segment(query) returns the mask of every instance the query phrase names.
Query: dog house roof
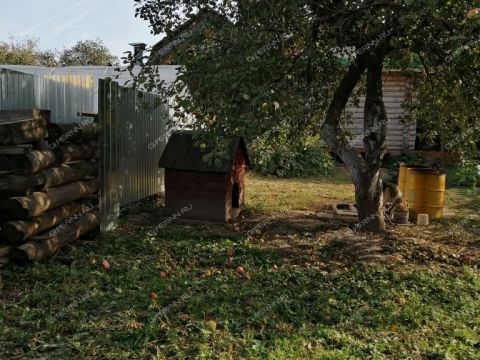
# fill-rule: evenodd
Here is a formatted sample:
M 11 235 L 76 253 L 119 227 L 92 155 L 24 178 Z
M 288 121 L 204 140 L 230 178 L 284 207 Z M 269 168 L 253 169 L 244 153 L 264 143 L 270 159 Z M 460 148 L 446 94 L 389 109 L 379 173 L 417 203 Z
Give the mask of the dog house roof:
M 245 142 L 242 137 L 238 136 L 232 137 L 228 146 L 229 149 L 227 158 L 221 159 L 213 162 L 209 161 L 203 161 L 203 157 L 212 150 L 208 147 L 202 149 L 198 140 L 194 139 L 192 131 L 179 131 L 172 134 L 160 159 L 159 163 L 159 167 L 167 169 L 192 171 L 201 172 L 224 173 L 231 173 L 237 152 L 239 148 L 243 149 L 246 165 L 249 166 L 250 162 Z

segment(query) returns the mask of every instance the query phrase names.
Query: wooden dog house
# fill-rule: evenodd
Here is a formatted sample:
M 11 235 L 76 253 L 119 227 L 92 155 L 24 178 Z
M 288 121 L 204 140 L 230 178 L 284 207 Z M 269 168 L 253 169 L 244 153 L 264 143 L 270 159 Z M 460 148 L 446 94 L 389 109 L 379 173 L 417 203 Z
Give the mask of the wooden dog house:
M 191 132 L 184 131 L 172 133 L 158 165 L 165 170 L 165 215 L 170 216 L 177 214 L 183 218 L 225 222 L 235 218 L 239 215 L 244 201 L 244 177 L 246 167 L 250 165 L 247 149 L 243 138 L 235 137 L 230 140 L 226 158 L 212 162 L 203 160 L 204 156 L 212 151 L 209 148 L 200 144 L 193 136 Z

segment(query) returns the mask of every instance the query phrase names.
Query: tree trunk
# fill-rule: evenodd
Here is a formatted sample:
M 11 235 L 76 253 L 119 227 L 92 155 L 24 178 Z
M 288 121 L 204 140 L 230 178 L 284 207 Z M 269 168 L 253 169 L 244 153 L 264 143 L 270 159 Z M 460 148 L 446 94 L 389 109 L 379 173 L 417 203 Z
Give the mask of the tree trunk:
M 383 193 L 379 170 L 386 148 L 386 125 L 387 115 L 383 101 L 382 82 L 383 61 L 386 55 L 381 51 L 359 55 L 349 69 L 342 80 L 334 96 L 327 112 L 326 119 L 321 128 L 322 138 L 342 160 L 351 175 L 355 188 L 355 196 L 358 210 L 359 222 L 355 227 L 357 230 L 377 232 L 382 232 L 386 229 L 383 213 Z M 364 124 L 364 132 L 363 136 L 365 151 L 365 159 L 362 158 L 358 152 L 340 132 L 341 116 L 355 87 L 363 74 L 367 69 L 367 90 L 365 103 Z
M 365 158 L 366 166 L 363 171 L 360 179 L 355 183 L 356 189 L 356 195 L 359 217 L 359 225 L 364 231 L 383 232 L 385 229 L 385 224 L 383 210 L 383 190 L 382 181 L 380 177 L 380 170 L 384 155 L 386 152 L 386 135 L 388 118 L 383 100 L 382 77 L 384 56 L 374 53 L 369 55 L 369 60 L 367 78 L 367 87 L 364 111 L 364 135 L 363 139 L 365 152 Z
M 382 232 L 385 230 L 385 221 L 382 207 L 383 207 L 382 196 L 383 198 L 382 184 L 379 175 L 379 171 L 375 171 L 377 172 L 372 176 L 368 174 L 362 174 L 358 179 L 354 179 L 355 189 L 355 197 L 358 211 L 359 223 L 355 226 L 355 230 L 361 231 Z

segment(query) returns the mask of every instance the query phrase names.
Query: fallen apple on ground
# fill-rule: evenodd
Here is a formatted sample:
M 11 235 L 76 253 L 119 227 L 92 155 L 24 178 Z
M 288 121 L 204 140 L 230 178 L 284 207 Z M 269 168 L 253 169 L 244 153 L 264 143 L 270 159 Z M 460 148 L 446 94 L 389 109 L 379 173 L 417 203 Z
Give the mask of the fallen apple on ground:
M 104 270 L 110 270 L 110 265 L 108 261 L 107 260 L 103 260 L 101 265 Z

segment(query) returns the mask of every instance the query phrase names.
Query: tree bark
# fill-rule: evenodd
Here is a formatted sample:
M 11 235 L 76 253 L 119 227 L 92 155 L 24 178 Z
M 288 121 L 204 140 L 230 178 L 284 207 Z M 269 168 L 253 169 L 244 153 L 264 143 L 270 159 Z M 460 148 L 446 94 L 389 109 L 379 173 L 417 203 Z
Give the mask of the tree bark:
M 0 184 L 0 198 L 3 197 L 7 198 L 12 197 L 17 197 L 28 196 L 30 195 L 45 183 L 45 177 L 41 174 L 27 175 L 29 176 L 21 175 L 7 175 L 1 180 L 4 180 L 4 184 Z
M 87 182 L 83 181 L 79 181 L 73 183 L 50 189 L 48 192 L 34 192 L 31 196 L 25 197 L 17 197 L 2 201 L 0 204 L 0 210 L 3 210 L 9 213 L 13 218 L 20 219 L 28 219 L 39 215 L 49 210 L 62 206 L 79 199 L 85 198 L 93 194 L 99 189 L 96 181 Z
M 11 249 L 11 246 L 9 245 L 0 245 L 0 257 L 3 257 L 8 256 L 9 253 Z
M 77 240 L 83 235 L 92 230 L 100 225 L 100 220 L 99 211 L 93 211 L 86 214 L 80 219 L 69 226 L 55 233 L 54 235 L 42 240 L 28 242 L 12 250 L 10 254 L 12 258 L 35 261 L 39 261 L 47 257 L 52 255 L 64 246 Z
M 382 232 L 385 230 L 385 222 L 383 210 L 383 190 L 382 181 L 380 177 L 380 170 L 383 158 L 386 152 L 386 135 L 388 118 L 383 100 L 382 77 L 384 56 L 372 52 L 369 57 L 369 62 L 367 76 L 367 87 L 364 111 L 364 143 L 366 167 L 358 184 L 356 184 L 356 195 L 360 224 L 364 224 L 363 229 L 367 231 Z
M 33 174 L 50 167 L 55 164 L 55 154 L 51 151 L 39 151 L 35 150 L 30 152 L 25 155 L 13 155 L 9 157 L 9 166 L 11 171 L 16 174 L 27 175 Z
M 354 179 L 355 189 L 355 197 L 357 206 L 359 222 L 356 226 L 356 230 L 375 232 L 383 232 L 385 229 L 385 221 L 383 213 L 383 197 L 382 184 L 379 177 L 379 170 L 378 172 L 363 174 L 356 182 Z
M 96 141 L 92 141 L 87 143 L 80 143 L 76 144 L 74 143 L 62 145 L 59 146 L 54 149 L 57 163 L 67 163 L 73 161 L 84 160 L 88 160 L 92 159 L 96 156 L 98 149 L 98 145 Z
M 0 146 L 8 146 L 40 141 L 47 137 L 47 123 L 49 116 L 49 112 L 40 110 L 32 109 L 34 110 L 4 110 L 0 111 Z
M 89 209 L 93 209 L 92 201 L 85 200 L 80 202 L 74 202 L 51 210 L 37 217 L 35 217 L 30 220 L 18 220 L 6 222 L 1 225 L 0 234 L 7 243 L 20 243 L 53 227 L 70 218 L 74 215 L 81 212 L 85 213 Z
M 380 54 L 376 52 L 359 55 L 342 80 L 334 96 L 327 113 L 326 119 L 321 128 L 322 138 L 342 160 L 350 174 L 355 187 L 355 195 L 359 218 L 356 228 L 363 231 L 382 232 L 386 229 L 383 213 L 383 193 L 379 170 L 386 148 L 386 110 L 383 102 L 382 81 L 383 61 L 385 56 L 380 50 Z M 364 124 L 364 132 L 363 137 L 365 149 L 365 159 L 363 159 L 356 149 L 348 144 L 348 140 L 339 134 L 341 117 L 353 91 L 367 69 L 367 90 L 365 103 Z
M 51 123 L 47 125 L 49 139 L 51 142 L 59 144 L 67 142 L 97 140 L 99 136 L 100 128 L 98 123 L 94 123 L 93 118 L 90 122 L 75 123 Z
M 45 180 L 43 188 L 41 190 L 43 191 L 49 188 L 51 188 L 77 181 L 81 180 L 89 176 L 93 176 L 97 175 L 97 163 L 93 161 L 79 161 L 74 163 L 59 165 L 59 166 L 48 169 L 42 171 L 42 176 L 43 174 Z

